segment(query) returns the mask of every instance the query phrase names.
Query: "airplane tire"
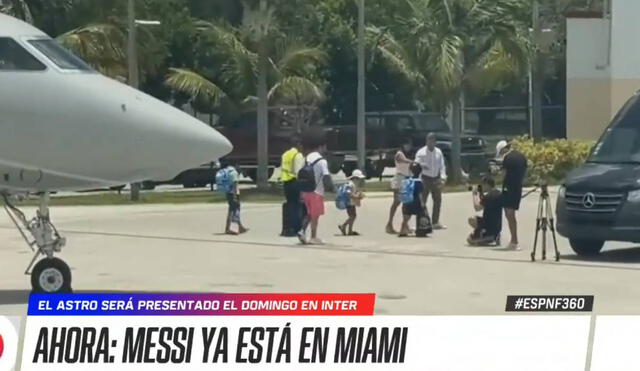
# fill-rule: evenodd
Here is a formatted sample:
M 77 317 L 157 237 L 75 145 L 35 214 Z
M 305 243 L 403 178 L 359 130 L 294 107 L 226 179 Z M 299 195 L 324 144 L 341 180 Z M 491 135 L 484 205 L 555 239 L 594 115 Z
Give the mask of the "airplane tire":
M 63 260 L 56 258 L 45 258 L 38 262 L 33 269 L 31 277 L 32 292 L 37 293 L 72 293 L 71 282 L 72 277 L 70 268 Z

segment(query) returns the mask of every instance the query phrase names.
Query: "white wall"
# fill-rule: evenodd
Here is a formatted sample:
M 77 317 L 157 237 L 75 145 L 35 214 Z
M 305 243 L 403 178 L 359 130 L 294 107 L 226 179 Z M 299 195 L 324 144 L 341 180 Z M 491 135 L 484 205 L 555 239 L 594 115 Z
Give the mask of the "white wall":
M 612 0 L 612 18 L 613 22 L 612 33 L 612 73 L 611 77 L 614 79 L 640 79 L 640 0 Z
M 567 78 L 590 79 L 610 79 L 610 68 L 606 66 L 608 58 L 608 44 L 609 21 L 605 19 L 581 18 L 569 18 L 567 21 Z

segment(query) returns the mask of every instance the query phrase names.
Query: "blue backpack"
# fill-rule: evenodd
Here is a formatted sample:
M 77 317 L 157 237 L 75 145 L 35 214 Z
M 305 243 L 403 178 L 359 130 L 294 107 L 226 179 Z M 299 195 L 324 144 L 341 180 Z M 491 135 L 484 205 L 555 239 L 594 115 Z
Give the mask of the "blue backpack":
M 412 178 L 407 178 L 402 181 L 400 192 L 400 199 L 403 204 L 410 204 L 414 202 L 414 194 L 416 179 Z
M 231 192 L 233 188 L 232 177 L 232 169 L 228 167 L 219 170 L 216 174 L 215 180 L 217 188 L 217 190 L 221 192 L 226 194 Z
M 335 201 L 337 209 L 341 210 L 345 210 L 350 204 L 350 193 L 349 195 L 350 188 L 348 184 L 344 184 L 339 187 Z

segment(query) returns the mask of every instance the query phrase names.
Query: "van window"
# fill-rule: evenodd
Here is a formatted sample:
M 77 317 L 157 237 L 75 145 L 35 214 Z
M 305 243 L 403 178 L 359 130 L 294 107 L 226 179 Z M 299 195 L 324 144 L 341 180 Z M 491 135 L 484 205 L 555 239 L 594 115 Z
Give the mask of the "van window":
M 601 163 L 640 163 L 640 101 L 638 96 L 633 96 L 617 114 L 596 145 L 588 162 Z
M 39 61 L 12 38 L 4 38 L 0 37 L 0 71 L 42 71 L 46 69 L 46 66 Z
M 55 40 L 51 39 L 35 39 L 28 42 L 35 47 L 60 68 L 65 70 L 88 71 L 94 71 L 89 65 L 56 42 Z

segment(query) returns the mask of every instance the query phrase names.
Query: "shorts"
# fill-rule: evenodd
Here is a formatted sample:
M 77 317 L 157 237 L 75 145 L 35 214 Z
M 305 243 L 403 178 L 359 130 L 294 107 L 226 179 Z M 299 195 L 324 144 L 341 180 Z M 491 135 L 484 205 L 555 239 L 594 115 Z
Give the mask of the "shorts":
M 324 197 L 314 192 L 302 192 L 302 198 L 304 202 L 305 206 L 307 210 L 307 215 L 312 218 L 320 217 L 320 216 L 324 215 L 325 211 L 324 202 Z
M 521 187 L 517 189 L 507 189 L 502 192 L 502 203 L 504 209 L 519 210 L 520 205 L 523 191 Z
M 353 218 L 357 217 L 357 211 L 356 206 L 347 206 L 346 211 L 348 216 Z
M 394 191 L 398 191 L 401 189 L 403 180 L 404 180 L 408 177 L 402 174 L 395 174 L 391 181 L 391 189 Z
M 239 223 L 240 221 L 240 208 L 241 210 L 239 195 L 232 193 L 227 193 L 226 196 L 229 208 L 228 210 L 231 217 L 231 222 L 235 223 Z
M 425 213 L 422 205 L 418 202 L 413 202 L 411 203 L 402 205 L 402 211 L 403 215 L 408 216 L 417 216 L 424 215 Z

